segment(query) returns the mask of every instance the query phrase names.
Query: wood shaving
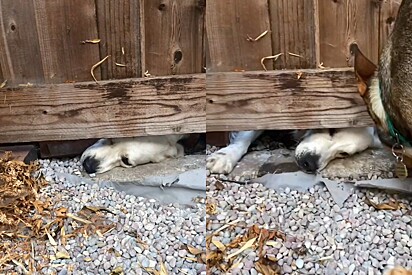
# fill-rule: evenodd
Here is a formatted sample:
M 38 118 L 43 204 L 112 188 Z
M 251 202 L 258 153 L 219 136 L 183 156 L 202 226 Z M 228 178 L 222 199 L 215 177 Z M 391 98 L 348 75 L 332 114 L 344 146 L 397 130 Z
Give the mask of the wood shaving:
M 89 43 L 91 44 L 95 44 L 100 43 L 101 39 L 92 39 L 90 40 L 84 40 L 80 42 L 83 44 Z
M 7 79 L 3 81 L 0 85 L 0 89 L 5 87 L 7 84 Z
M 261 64 L 264 70 L 267 71 L 267 69 L 265 65 L 264 66 L 264 61 L 269 59 L 273 59 L 275 62 L 281 55 L 282 57 L 283 53 L 278 53 L 280 54 L 275 54 L 277 55 L 263 57 L 261 60 Z
M 251 42 L 255 42 L 259 40 L 265 36 L 269 31 L 270 30 L 265 30 L 267 31 L 262 32 L 260 35 L 255 38 L 250 37 L 247 33 L 247 41 Z
M 147 69 L 144 74 L 144 77 L 151 77 L 151 75 Z
M 121 47 L 122 56 L 123 55 L 125 55 L 125 52 L 124 47 Z
M 303 73 L 304 72 L 298 72 L 296 73 L 298 81 L 301 77 L 302 77 Z
M 287 53 L 291 56 L 292 56 L 300 58 L 303 58 L 303 56 L 301 56 L 301 55 L 289 52 Z
M 207 236 L 206 241 L 206 245 L 208 252 L 206 259 L 207 267 L 210 268 L 214 267 L 223 272 L 227 272 L 241 265 L 241 260 L 243 252 L 249 249 L 254 249 L 258 252 L 256 254 L 259 259 L 255 264 L 255 266 L 261 274 L 280 274 L 280 268 L 275 257 L 266 254 L 264 246 L 271 241 L 273 245 L 276 240 L 286 240 L 285 234 L 279 231 L 261 228 L 257 225 L 252 225 L 248 230 L 246 234 L 238 237 L 233 240 L 228 244 L 223 244 L 211 236 Z M 210 244 L 212 243 L 216 246 L 217 250 L 212 250 Z M 231 250 L 232 254 L 227 255 Z M 233 249 L 238 249 L 234 251 Z
M 94 70 L 104 62 L 111 56 L 109 55 L 106 56 L 106 57 L 101 60 L 97 63 L 92 66 L 91 71 L 90 71 L 93 78 L 96 83 L 98 83 L 96 78 L 94 74 Z
M 318 63 L 318 68 L 320 69 L 324 69 L 327 67 L 323 66 L 323 62 L 322 61 L 319 65 Z
M 228 261 L 229 259 L 234 257 L 246 250 L 253 247 L 254 244 L 257 238 L 255 238 L 257 237 L 253 238 L 247 241 L 240 249 L 233 253 L 227 256 Z
M 115 62 L 115 65 L 121 67 L 126 67 L 126 65 L 124 64 L 119 63 Z
M 0 270 L 17 265 L 29 274 L 38 274 L 41 269 L 50 265 L 50 261 L 58 258 L 65 259 L 69 255 L 64 251 L 56 251 L 59 244 L 64 245 L 67 239 L 74 237 L 80 233 L 85 237 L 98 231 L 105 233 L 114 228 L 114 224 L 107 220 L 98 212 L 91 212 L 87 220 L 81 216 L 83 212 L 78 212 L 76 216 L 69 213 L 69 209 L 62 207 L 54 209 L 51 198 L 47 197 L 40 200 L 39 191 L 48 184 L 38 170 L 40 166 L 35 162 L 26 165 L 23 161 L 14 160 L 10 152 L 6 152 L 4 157 L 0 157 Z M 34 243 L 42 247 L 47 245 L 47 241 L 52 245 L 55 255 L 45 255 L 44 260 L 35 260 L 35 254 Z M 71 226 L 66 222 L 69 217 L 76 217 L 78 221 L 82 221 L 81 225 L 77 225 L 75 220 L 70 220 L 73 231 L 67 234 L 65 226 Z M 58 199 L 54 197 L 53 202 L 58 204 Z
M 70 256 L 68 252 L 66 251 L 60 251 L 56 253 L 56 259 L 70 259 Z
M 20 84 L 17 86 L 27 88 L 35 86 L 31 83 L 29 82 L 26 84 Z

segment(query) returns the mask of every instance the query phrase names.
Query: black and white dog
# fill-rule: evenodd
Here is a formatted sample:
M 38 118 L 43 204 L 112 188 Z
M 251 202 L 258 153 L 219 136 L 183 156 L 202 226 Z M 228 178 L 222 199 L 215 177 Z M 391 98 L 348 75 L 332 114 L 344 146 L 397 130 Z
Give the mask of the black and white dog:
M 108 139 L 101 139 L 93 145 L 85 150 L 82 155 L 80 160 L 85 170 L 88 174 L 97 173 L 104 173 L 116 167 L 123 167 L 128 168 L 143 164 L 160 162 L 168 158 L 176 158 L 184 155 L 184 147 L 178 142 L 188 135 L 166 135 L 164 136 L 150 136 L 130 138 Z
M 97 174 L 106 172 L 116 167 L 120 167 L 129 168 L 148 163 L 156 163 L 161 162 L 167 159 L 181 157 L 185 154 L 197 154 L 205 152 L 206 142 L 205 134 L 171 134 L 173 135 L 153 136 L 148 136 L 129 138 L 107 139 L 101 139 L 84 151 L 80 160 L 85 171 L 89 174 L 97 173 Z
M 320 130 L 293 131 L 293 137 L 297 145 L 295 151 L 295 159 L 297 164 L 304 172 L 311 173 L 315 173 L 320 171 L 326 167 L 332 159 L 347 157 L 363 151 L 371 147 L 382 147 L 373 127 L 361 128 L 330 129 Z M 207 159 L 207 168 L 212 173 L 227 174 L 231 172 L 239 161 L 246 153 L 251 143 L 261 135 L 264 131 L 242 131 L 240 132 L 232 132 L 230 136 L 230 144 L 210 155 Z

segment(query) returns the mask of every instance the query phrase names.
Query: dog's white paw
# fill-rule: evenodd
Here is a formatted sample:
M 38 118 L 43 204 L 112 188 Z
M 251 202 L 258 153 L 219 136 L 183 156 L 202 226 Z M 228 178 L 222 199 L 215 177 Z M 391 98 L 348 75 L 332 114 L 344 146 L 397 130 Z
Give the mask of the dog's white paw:
M 233 169 L 236 165 L 239 160 L 239 157 L 237 153 L 232 150 L 233 148 L 226 147 L 214 153 L 207 158 L 206 168 L 212 173 L 217 174 L 229 174 Z

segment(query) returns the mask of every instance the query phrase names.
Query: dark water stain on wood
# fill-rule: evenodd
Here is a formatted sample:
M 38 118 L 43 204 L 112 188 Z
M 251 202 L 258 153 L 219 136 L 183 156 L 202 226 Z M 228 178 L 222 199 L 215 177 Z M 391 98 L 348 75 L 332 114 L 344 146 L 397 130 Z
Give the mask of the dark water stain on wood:
M 104 85 L 102 86 L 105 88 L 105 92 L 106 92 L 103 96 L 103 98 L 111 100 L 115 99 L 120 101 L 118 102 L 125 102 L 129 101 L 131 97 L 129 94 L 133 86 L 133 84 L 129 82 L 112 82 Z
M 162 91 L 163 95 L 163 91 L 168 92 L 170 92 L 187 91 L 192 89 L 187 85 L 193 82 L 194 78 L 190 77 L 186 77 L 188 78 L 181 78 L 149 79 L 145 80 L 140 83 L 143 85 L 150 86 L 154 88 L 158 91 Z

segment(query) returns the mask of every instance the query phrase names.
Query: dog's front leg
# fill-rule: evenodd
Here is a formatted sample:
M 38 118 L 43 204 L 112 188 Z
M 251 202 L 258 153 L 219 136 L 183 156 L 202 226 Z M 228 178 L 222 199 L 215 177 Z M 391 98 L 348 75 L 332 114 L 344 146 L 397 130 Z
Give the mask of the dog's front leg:
M 226 174 L 230 173 L 238 162 L 243 156 L 247 151 L 251 143 L 264 132 L 262 131 L 240 131 L 233 134 L 230 141 L 230 145 L 226 147 L 219 150 L 211 155 L 207 159 L 207 169 L 212 173 Z

